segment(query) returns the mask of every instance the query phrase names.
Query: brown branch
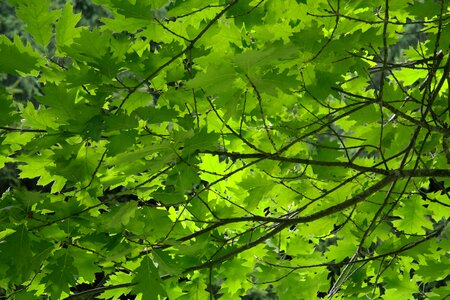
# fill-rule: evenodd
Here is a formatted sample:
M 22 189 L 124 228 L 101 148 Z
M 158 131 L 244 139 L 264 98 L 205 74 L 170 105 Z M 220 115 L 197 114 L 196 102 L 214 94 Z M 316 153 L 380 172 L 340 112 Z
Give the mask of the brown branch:
M 144 185 L 149 183 L 156 179 L 160 176 L 165 173 L 169 170 L 176 166 L 176 162 L 175 164 L 171 164 L 165 168 L 161 170 L 146 180 L 132 188 L 130 189 L 133 190 L 137 189 Z
M 243 153 L 233 152 L 219 151 L 203 150 L 198 153 L 206 153 L 214 155 L 218 155 L 228 157 L 233 160 L 242 159 L 264 159 L 276 161 L 288 162 L 304 164 L 311 165 L 316 165 L 332 167 L 339 167 L 348 168 L 364 172 L 370 172 L 387 175 L 391 173 L 390 171 L 383 169 L 372 167 L 368 167 L 357 165 L 352 162 L 325 161 L 307 159 L 292 157 L 285 157 L 281 156 L 276 153 L 272 154 L 258 153 Z
M 252 87 L 255 93 L 257 98 L 263 124 L 264 127 L 269 140 L 271 144 L 275 151 L 277 151 L 277 148 L 273 140 L 268 127 L 265 114 L 262 105 L 262 99 L 261 95 L 258 90 L 254 83 L 252 81 L 247 74 L 245 75 Z
M 187 38 L 181 35 L 180 35 L 173 31 L 162 23 L 162 22 L 155 18 L 153 19 L 162 27 L 169 32 L 175 36 L 180 38 L 188 42 L 190 42 L 192 41 Z
M 338 212 L 353 206 L 362 201 L 372 194 L 382 189 L 383 187 L 392 182 L 399 179 L 413 177 L 446 177 L 450 176 L 450 170 L 442 169 L 429 170 L 423 169 L 411 170 L 390 170 L 388 175 L 377 183 L 364 191 L 356 195 L 350 199 L 315 213 L 306 216 L 294 217 L 279 217 L 249 216 L 221 219 L 209 226 L 187 236 L 177 239 L 181 242 L 186 241 L 225 225 L 234 223 L 249 222 L 269 222 L 279 224 L 285 227 L 296 224 L 310 222 Z M 172 246 L 170 245 L 160 244 L 157 248 L 167 248 Z
M 315 133 L 319 132 L 330 124 L 348 116 L 365 107 L 369 105 L 371 103 L 365 102 L 367 103 L 362 103 L 358 106 L 344 113 L 331 119 L 328 123 L 324 124 L 313 130 L 296 138 L 280 149 L 279 148 L 278 153 L 279 155 L 291 148 L 294 145 L 306 137 L 307 137 Z M 330 116 L 333 114 L 329 114 Z
M 79 191 L 86 189 L 91 186 L 91 185 L 94 180 L 96 175 L 102 164 L 107 153 L 108 149 L 105 149 L 101 156 L 97 165 L 94 171 L 91 175 L 90 181 L 89 182 L 86 186 L 82 187 Z
M 378 255 L 366 258 L 355 260 L 354 263 L 356 263 L 372 261 L 394 255 L 398 256 L 401 253 L 409 250 L 435 237 L 439 236 L 447 224 L 444 224 L 431 233 L 427 235 L 422 239 L 412 242 L 406 244 L 402 246 L 395 250 L 389 251 L 385 253 Z M 335 263 L 331 262 L 315 264 L 308 265 L 294 266 L 289 266 L 270 263 L 268 262 L 263 262 L 269 265 L 280 268 L 297 270 L 302 269 L 314 268 L 318 267 L 339 266 L 343 266 L 349 263 L 344 260 L 340 262 Z M 449 221 L 447 218 L 447 223 Z
M 211 8 L 216 8 L 225 6 L 223 5 L 207 5 L 207 6 L 197 9 L 191 12 L 187 13 L 186 14 L 172 17 L 169 17 L 166 21 L 170 22 L 171 21 L 173 22 L 177 20 L 178 19 L 186 17 L 202 11 Z
M 54 220 L 47 223 L 30 228 L 29 229 L 30 231 L 39 229 L 65 220 L 79 215 L 90 210 L 98 207 L 105 204 L 102 202 L 88 207 L 80 211 L 74 213 L 67 216 L 62 217 Z
M 109 290 L 117 289 L 122 288 L 128 288 L 137 285 L 137 283 L 126 283 L 122 284 L 99 287 L 88 290 L 83 291 L 69 296 L 63 299 L 66 300 L 87 299 L 87 296 L 92 296 L 103 292 Z
M 241 134 L 236 132 L 231 126 L 226 123 L 220 115 L 219 113 L 212 102 L 211 99 L 207 99 L 213 111 L 217 117 L 227 129 L 237 137 L 244 143 L 249 147 L 254 150 L 262 153 L 266 153 L 263 150 L 259 149 L 253 144 L 241 135 Z
M 221 263 L 233 257 L 262 243 L 288 227 L 292 225 L 311 222 L 335 213 L 350 207 L 362 201 L 388 184 L 398 177 L 391 176 L 390 177 L 386 177 L 364 191 L 356 195 L 350 199 L 343 202 L 320 211 L 309 215 L 290 219 L 284 219 L 268 233 L 229 252 L 220 257 L 189 268 L 183 272 L 187 272 L 204 269 L 219 263 Z
M 26 132 L 43 133 L 47 133 L 47 130 L 39 129 L 25 129 L 21 128 L 7 127 L 1 126 L 0 129 L 3 130 L 13 132 Z

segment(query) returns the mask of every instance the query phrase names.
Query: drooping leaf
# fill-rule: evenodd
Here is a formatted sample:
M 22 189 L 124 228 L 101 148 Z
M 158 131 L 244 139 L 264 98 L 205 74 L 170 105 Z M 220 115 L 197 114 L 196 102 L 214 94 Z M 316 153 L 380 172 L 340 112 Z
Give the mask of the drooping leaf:
M 72 43 L 74 38 L 76 38 L 79 34 L 79 29 L 75 28 L 77 24 L 81 18 L 80 14 L 73 14 L 72 7 L 68 1 L 63 10 L 62 14 L 60 18 L 56 24 L 56 44 L 59 50 L 63 47 L 68 46 Z
M 52 25 L 60 15 L 60 11 L 56 10 L 50 10 L 50 0 L 32 0 L 30 1 L 18 1 L 19 5 L 16 12 L 18 17 L 22 19 L 27 25 L 26 30 L 34 37 L 35 41 L 41 45 L 41 46 L 46 47 L 50 41 L 50 39 L 53 35 L 53 30 Z
M 137 284 L 132 290 L 137 293 L 141 293 L 144 300 L 156 300 L 166 295 L 164 288 L 162 286 L 162 282 L 160 278 L 158 270 L 153 262 L 150 257 L 146 256 L 142 259 L 139 267 L 136 270 L 136 276 L 134 277 L 132 282 Z
M 14 37 L 14 41 L 12 42 L 5 36 L 0 36 L 0 50 L 1 54 L 0 59 L 0 70 L 3 72 L 16 75 L 29 74 L 37 75 L 37 68 L 42 62 L 39 54 L 35 51 L 34 51 L 30 45 L 24 45 L 17 36 Z
M 73 264 L 74 260 L 72 256 L 66 251 L 62 250 L 57 254 L 55 258 L 54 263 L 48 266 L 48 273 L 46 279 L 48 282 L 46 289 L 52 297 L 56 298 L 60 298 L 63 293 L 68 294 L 70 293 L 69 287 L 76 283 L 77 270 Z

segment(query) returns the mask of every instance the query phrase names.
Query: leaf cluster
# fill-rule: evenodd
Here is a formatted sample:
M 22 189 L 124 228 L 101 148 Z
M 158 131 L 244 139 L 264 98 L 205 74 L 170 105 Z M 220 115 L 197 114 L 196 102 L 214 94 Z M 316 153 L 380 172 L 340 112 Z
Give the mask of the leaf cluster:
M 449 296 L 449 234 L 450 120 L 450 16 L 446 1 L 368 1 L 224 0 L 206 1 L 188 0 L 93 0 L 107 12 L 99 12 L 101 26 L 87 26 L 70 2 L 58 7 L 49 0 L 8 0 L 23 23 L 27 35 L 0 36 L 0 73 L 34 80 L 39 91 L 29 101 L 19 101 L 9 85 L 0 85 L 0 168 L 16 168 L 19 180 L 34 180 L 32 189 L 16 183 L 1 194 L 0 206 L 0 286 L 5 299 L 33 299 L 46 296 L 56 299 L 119 299 L 121 295 L 133 295 L 145 299 L 234 299 L 259 293 L 282 299 L 349 298 L 360 299 L 442 299 Z

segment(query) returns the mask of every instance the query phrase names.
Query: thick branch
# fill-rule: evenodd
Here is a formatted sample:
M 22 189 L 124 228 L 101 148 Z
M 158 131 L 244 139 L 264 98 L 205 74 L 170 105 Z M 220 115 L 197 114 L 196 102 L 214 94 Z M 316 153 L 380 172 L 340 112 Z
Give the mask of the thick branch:
M 235 152 L 215 151 L 205 150 L 200 152 L 214 155 L 218 155 L 228 157 L 233 160 L 242 159 L 264 159 L 277 161 L 297 163 L 309 165 L 317 165 L 322 166 L 335 167 L 348 168 L 364 172 L 371 172 L 379 174 L 388 175 L 389 171 L 388 170 L 372 167 L 368 167 L 357 165 L 351 162 L 325 161 L 314 160 L 292 157 L 284 157 L 277 154 L 263 153 L 241 153 Z

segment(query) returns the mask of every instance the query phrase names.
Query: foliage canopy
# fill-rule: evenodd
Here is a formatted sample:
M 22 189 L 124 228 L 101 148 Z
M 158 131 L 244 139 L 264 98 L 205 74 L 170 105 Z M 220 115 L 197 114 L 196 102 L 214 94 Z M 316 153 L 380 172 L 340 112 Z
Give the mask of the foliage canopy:
M 9 0 L 25 25 L 26 35 L 12 39 L 0 35 L 0 72 L 38 80 L 40 93 L 28 101 L 17 101 L 14 87 L 0 86 L 0 166 L 18 168 L 20 179 L 37 179 L 37 189 L 11 188 L 4 192 L 0 202 L 0 285 L 6 298 L 31 299 L 47 294 L 51 299 L 118 298 L 125 293 L 145 299 L 236 299 L 254 288 L 264 289 L 268 286 L 281 299 L 304 299 L 344 297 L 355 299 L 442 299 L 449 294 L 449 183 L 450 59 L 450 9 L 447 1 L 233 0 L 133 0 L 94 0 L 109 12 L 98 27 L 80 26 L 80 17 L 69 2 L 61 9 L 52 9 L 50 0 Z

